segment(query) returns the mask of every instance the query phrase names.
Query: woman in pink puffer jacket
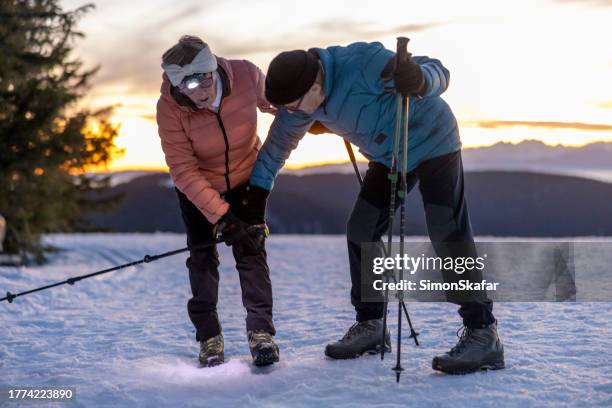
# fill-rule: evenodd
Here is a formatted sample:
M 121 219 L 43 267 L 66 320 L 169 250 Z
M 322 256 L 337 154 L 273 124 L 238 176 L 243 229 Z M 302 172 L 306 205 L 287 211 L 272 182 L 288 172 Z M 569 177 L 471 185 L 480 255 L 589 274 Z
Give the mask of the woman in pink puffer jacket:
M 184 36 L 162 56 L 164 71 L 160 97 L 157 106 L 157 121 L 161 143 L 170 174 L 175 186 L 187 234 L 187 245 L 196 246 L 215 240 L 219 230 L 222 240 L 231 245 L 241 283 L 243 304 L 247 311 L 246 326 L 250 349 L 256 365 L 265 365 L 278 361 L 278 349 L 273 338 L 275 331 L 272 319 L 272 292 L 264 245 L 267 232 L 264 219 L 267 191 L 247 185 L 261 143 L 257 135 L 257 110 L 270 113 L 274 111 L 264 96 L 264 74 L 251 62 L 244 60 L 228 60 L 214 55 L 207 44 L 197 37 Z M 216 308 L 218 296 L 219 262 L 217 249 L 213 246 L 202 249 L 191 249 L 187 264 L 193 296 L 188 303 L 189 316 L 196 329 L 196 338 L 200 343 L 199 361 L 206 367 L 224 362 L 224 343 Z

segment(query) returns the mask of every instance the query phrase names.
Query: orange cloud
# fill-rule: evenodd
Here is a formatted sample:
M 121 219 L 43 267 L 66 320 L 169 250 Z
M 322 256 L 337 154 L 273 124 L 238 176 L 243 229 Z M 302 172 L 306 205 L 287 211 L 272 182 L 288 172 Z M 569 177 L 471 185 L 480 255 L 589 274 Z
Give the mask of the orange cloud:
M 461 123 L 469 127 L 476 127 L 492 129 L 522 126 L 536 128 L 559 129 L 572 129 L 592 131 L 612 131 L 612 125 L 604 124 L 598 124 L 575 122 L 534 121 L 512 121 L 493 120 L 489 121 L 485 121 L 465 122 Z

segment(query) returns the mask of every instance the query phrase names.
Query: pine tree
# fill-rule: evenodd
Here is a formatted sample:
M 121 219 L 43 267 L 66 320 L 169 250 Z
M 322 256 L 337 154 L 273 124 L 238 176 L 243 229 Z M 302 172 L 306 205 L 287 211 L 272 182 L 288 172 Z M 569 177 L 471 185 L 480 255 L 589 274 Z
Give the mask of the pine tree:
M 77 103 L 89 88 L 89 81 L 99 68 L 85 69 L 82 61 L 71 56 L 75 41 L 84 35 L 75 29 L 79 18 L 94 6 L 89 4 L 68 13 L 60 8 L 58 0 L 0 0 L 0 212 L 7 220 L 7 235 L 3 250 L 9 253 L 20 253 L 25 261 L 33 260 L 43 263 L 45 253 L 54 249 L 43 244 L 42 234 L 52 232 L 65 232 L 90 228 L 84 221 L 86 212 L 106 208 L 117 202 L 117 197 L 100 198 L 109 187 L 109 178 L 99 179 L 85 172 L 89 169 L 107 164 L 113 156 L 122 153 L 113 145 L 119 128 L 109 121 L 112 108 L 94 111 L 79 108 Z

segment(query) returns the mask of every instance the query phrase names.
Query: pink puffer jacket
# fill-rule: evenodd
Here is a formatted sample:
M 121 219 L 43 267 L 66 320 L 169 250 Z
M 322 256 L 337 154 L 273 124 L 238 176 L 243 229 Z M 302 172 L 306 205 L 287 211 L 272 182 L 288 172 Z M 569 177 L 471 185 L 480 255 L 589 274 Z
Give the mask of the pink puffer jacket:
M 261 143 L 257 135 L 257 108 L 264 112 L 273 111 L 264 95 L 265 76 L 254 64 L 245 60 L 228 60 L 217 57 L 220 74 L 225 81 L 222 100 L 218 114 L 205 109 L 197 110 L 179 103 L 172 94 L 170 82 L 164 73 L 160 97 L 157 104 L 157 124 L 162 147 L 172 180 L 177 188 L 186 195 L 211 223 L 215 223 L 227 212 L 229 205 L 219 194 L 248 181 L 254 163 Z

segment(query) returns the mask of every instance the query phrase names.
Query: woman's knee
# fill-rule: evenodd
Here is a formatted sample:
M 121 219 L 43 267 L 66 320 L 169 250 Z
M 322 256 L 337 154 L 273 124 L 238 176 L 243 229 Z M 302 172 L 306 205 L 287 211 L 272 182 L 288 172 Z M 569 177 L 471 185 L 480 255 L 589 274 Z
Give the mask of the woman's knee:
M 186 265 L 189 270 L 203 270 L 211 268 L 216 268 L 219 264 L 218 253 L 215 247 L 207 248 L 191 251 L 189 256 L 186 261 Z

